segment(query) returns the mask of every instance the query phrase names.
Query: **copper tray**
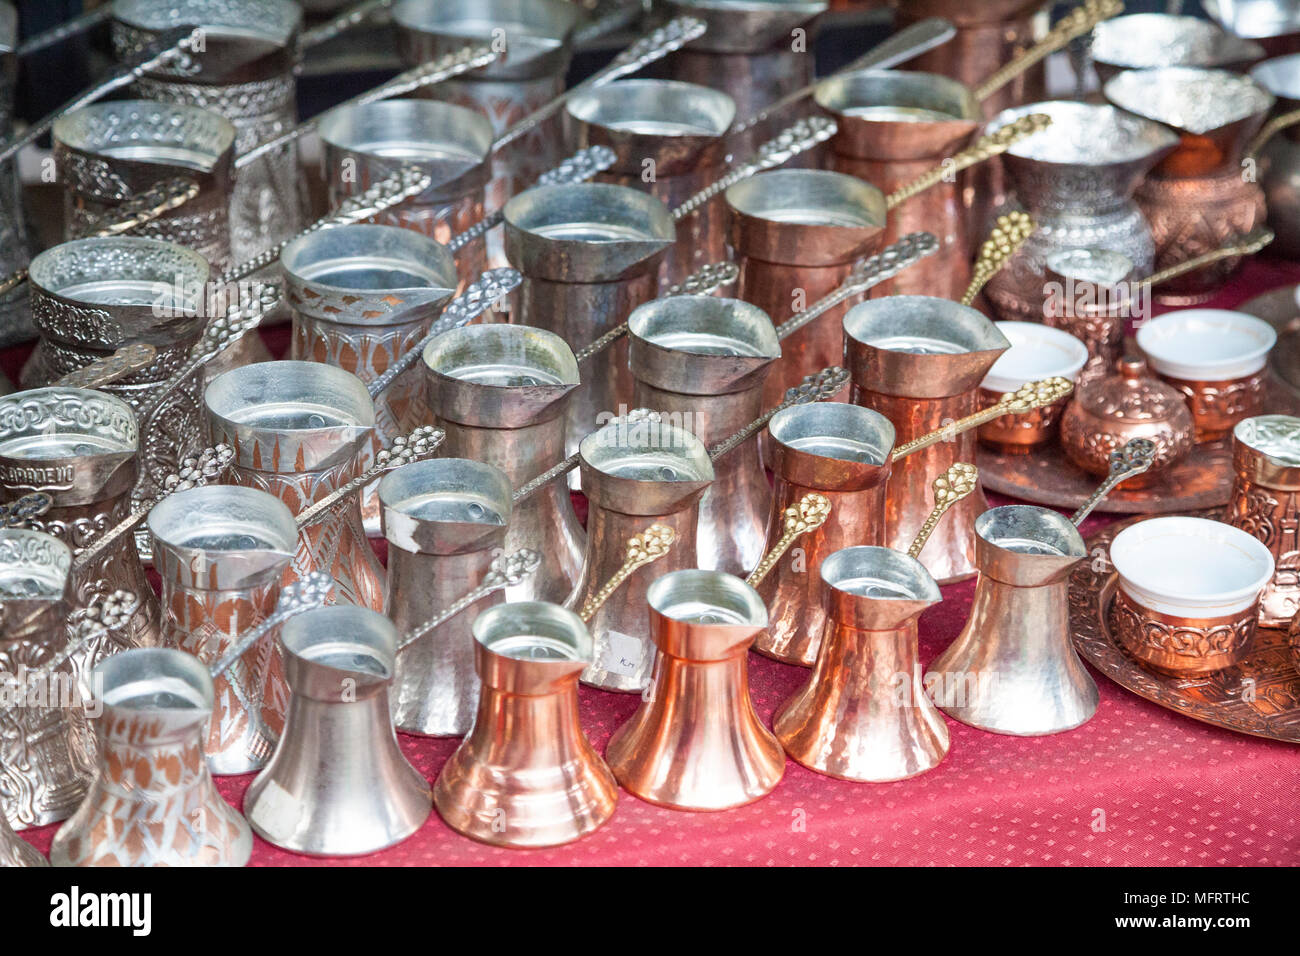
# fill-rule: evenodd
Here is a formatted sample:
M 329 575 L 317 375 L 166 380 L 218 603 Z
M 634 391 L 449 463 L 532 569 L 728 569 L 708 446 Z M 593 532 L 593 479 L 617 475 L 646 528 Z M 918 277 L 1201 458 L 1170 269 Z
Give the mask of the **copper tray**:
M 1091 559 L 1080 565 L 1071 575 L 1069 596 L 1071 633 L 1077 650 L 1092 665 L 1122 687 L 1165 708 L 1203 722 L 1242 733 L 1300 744 L 1300 675 L 1293 664 L 1286 633 L 1278 629 L 1259 628 L 1250 651 L 1237 665 L 1200 679 L 1181 679 L 1157 674 L 1142 667 L 1111 637 L 1106 616 L 1118 581 L 1106 557 L 1109 543 L 1120 530 L 1142 519 L 1132 518 L 1111 524 L 1086 540 Z M 1254 701 L 1242 699 L 1246 688 L 1253 689 Z
M 1289 285 L 1251 299 L 1237 309 L 1269 322 L 1278 331 L 1278 340 L 1269 357 L 1270 367 L 1281 384 L 1294 394 L 1300 397 L 1300 323 L 1291 324 L 1300 318 L 1300 310 L 1296 297 L 1300 287 Z
M 1120 485 L 1099 506 L 1097 511 L 1128 514 L 1162 514 L 1226 506 L 1233 481 L 1231 439 L 1194 446 L 1188 457 L 1147 486 L 1133 489 Z M 1103 479 L 1074 466 L 1058 443 L 1054 442 L 1027 454 L 1008 454 L 980 445 L 977 458 L 983 488 L 1037 504 L 1074 509 L 1083 504 Z M 1270 413 L 1300 414 L 1300 384 L 1292 388 L 1276 372 L 1266 382 L 1265 410 Z M 1287 337 L 1300 353 L 1300 334 Z M 1284 339 L 1280 338 L 1273 354 L 1283 347 Z M 1300 382 L 1300 364 L 1295 375 Z

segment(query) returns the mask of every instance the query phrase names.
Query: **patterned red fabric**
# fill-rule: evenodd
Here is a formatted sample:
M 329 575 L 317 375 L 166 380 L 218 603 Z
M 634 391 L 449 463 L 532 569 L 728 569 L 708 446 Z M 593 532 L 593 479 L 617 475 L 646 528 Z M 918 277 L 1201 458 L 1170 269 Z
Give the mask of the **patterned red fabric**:
M 856 784 L 825 778 L 792 763 L 774 793 L 745 808 L 719 813 L 687 813 L 657 808 L 624 793 L 611 823 L 579 843 L 551 850 L 511 851 L 481 845 L 455 834 L 434 813 L 419 832 L 400 845 L 373 856 L 349 860 L 300 858 L 256 840 L 252 865 L 758 865 L 1295 865 L 1300 862 L 1300 748 L 1217 729 L 1165 710 L 1127 692 L 1093 671 L 1102 695 L 1099 710 L 1090 722 L 1070 733 L 1036 739 L 988 734 L 949 720 L 951 751 L 940 767 L 915 779 L 891 784 Z M 973 581 L 945 588 L 945 600 L 921 618 L 921 660 L 926 665 L 957 635 L 969 611 Z M 765 722 L 807 677 L 808 671 L 749 655 L 754 703 Z M 602 752 L 611 733 L 632 714 L 640 698 L 582 688 L 582 722 L 594 745 Z M 1285 281 L 1300 281 L 1300 269 L 1253 263 L 1213 305 L 1227 308 Z M 398 736 L 403 750 L 415 767 L 431 781 L 459 741 Z M 238 808 L 252 775 L 218 780 L 222 794 Z M 45 852 L 57 827 L 52 826 L 22 834 Z M 1102 514 L 1086 522 L 1085 534 L 1111 520 Z M 7 371 L 16 358 L 0 356 Z

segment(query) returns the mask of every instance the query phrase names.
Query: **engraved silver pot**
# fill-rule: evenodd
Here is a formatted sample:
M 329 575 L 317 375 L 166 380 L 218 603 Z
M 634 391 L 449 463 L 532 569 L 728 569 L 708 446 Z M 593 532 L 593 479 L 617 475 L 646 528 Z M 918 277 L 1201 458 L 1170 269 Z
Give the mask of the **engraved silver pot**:
M 633 309 L 656 295 L 658 266 L 676 239 L 675 225 L 667 206 L 647 193 L 621 186 L 587 183 L 533 188 L 514 197 L 505 205 L 505 241 L 509 260 L 524 276 L 517 309 L 512 312 L 510 321 L 554 332 L 577 351 L 625 321 Z M 631 402 L 633 381 L 627 362 L 628 345 L 624 337 L 608 348 L 601 373 L 587 378 L 567 406 L 565 454 L 574 454 L 582 438 L 596 429 L 601 414 L 618 414 L 619 405 Z
M 153 540 L 153 555 L 162 584 L 163 628 L 169 644 L 195 656 L 209 667 L 221 660 L 241 634 L 257 626 L 274 611 L 282 579 L 296 551 L 298 534 L 292 513 L 278 498 L 257 489 L 226 485 L 213 485 L 176 492 L 151 509 L 146 523 Z M 205 734 L 203 751 L 212 773 L 222 775 L 252 772 L 264 766 L 283 726 L 289 695 L 273 634 L 268 634 L 213 681 L 213 717 Z
M 223 271 L 231 265 L 229 217 L 236 129 L 221 115 L 198 107 L 145 100 L 123 100 L 92 104 L 59 117 L 52 129 L 53 148 L 64 199 L 64 235 L 68 240 L 83 237 L 115 218 L 116 207 L 167 180 L 179 177 L 198 183 L 198 196 L 135 230 L 133 234 L 183 245 L 199 253 L 214 267 Z
M 33 259 L 30 279 L 32 314 L 40 339 L 23 373 L 23 387 L 39 387 L 107 356 L 125 344 L 144 343 L 156 346 L 157 354 L 152 364 L 101 389 L 127 401 L 138 415 L 152 404 L 160 388 L 186 361 L 188 353 L 202 333 L 209 264 L 200 254 L 170 242 L 124 236 L 75 240 L 52 247 Z M 180 461 L 201 449 L 201 406 L 198 399 L 203 373 L 198 369 L 178 392 L 153 433 L 145 436 L 142 457 L 148 468 L 140 492 L 144 497 L 161 493 L 164 477 L 176 471 Z
M 237 128 L 236 157 L 297 125 L 295 68 L 302 13 L 298 5 L 288 0 L 116 0 L 113 7 L 112 42 L 119 60 L 131 60 L 160 33 L 179 26 L 193 25 L 204 29 L 205 49 L 166 69 L 143 76 L 131 89 L 142 98 L 205 108 L 224 116 Z M 307 206 L 296 141 L 258 158 L 240 171 L 231 198 L 232 255 L 236 261 L 246 261 L 302 229 Z
M 95 746 L 83 708 L 73 703 L 80 693 L 70 662 L 62 664 L 47 689 L 59 691 L 59 702 L 24 698 L 20 705 L 0 707 L 0 807 L 14 830 L 45 825 L 71 816 L 83 797 L 95 766 Z M 64 622 L 70 610 L 69 575 L 72 554 L 65 544 L 42 532 L 2 528 L 0 535 L 0 630 L 0 669 L 7 681 L 22 677 L 26 669 L 38 668 L 63 648 L 67 635 Z
M 573 33 L 585 16 L 581 5 L 560 0 L 397 0 L 392 9 L 398 48 L 404 60 L 413 67 L 463 48 L 467 42 L 491 42 L 497 50 L 504 41 L 506 54 L 495 62 L 462 77 L 427 88 L 421 95 L 463 106 L 489 118 L 496 137 L 561 94 L 572 53 Z M 490 214 L 503 208 L 510 197 L 525 189 L 561 159 L 563 133 L 555 118 L 540 125 L 510 145 L 496 160 L 486 194 L 486 212 Z M 500 233 L 489 234 L 487 243 L 488 265 L 494 269 L 508 264 Z
M 384 374 L 397 358 L 419 342 L 455 291 L 458 279 L 452 254 L 436 241 L 408 230 L 391 226 L 353 225 L 315 231 L 287 245 L 280 259 L 292 322 L 292 358 L 338 366 L 368 385 Z M 369 468 L 380 448 L 430 420 L 422 373 L 417 365 L 404 373 L 375 398 L 376 429 L 363 454 L 361 469 Z M 363 491 L 362 512 L 367 534 L 379 535 L 379 507 L 375 482 Z
M 363 382 L 344 370 L 313 362 L 281 361 L 260 363 L 227 371 L 210 382 L 203 396 L 211 442 L 229 444 L 236 452 L 226 482 L 266 491 L 283 501 L 296 515 L 359 475 L 364 451 L 370 447 L 375 426 L 374 406 Z M 327 517 L 301 530 L 295 555 L 282 583 L 288 584 L 311 571 L 325 571 L 335 579 L 340 600 L 380 611 L 385 601 L 385 572 L 365 537 L 358 494 Z
M 398 468 L 380 482 L 384 534 L 388 542 L 389 591 L 385 611 L 402 637 L 477 587 L 503 546 L 511 512 L 511 486 L 506 474 L 496 467 L 467 459 L 445 458 L 412 463 Z M 396 729 L 409 733 L 434 736 L 462 736 L 473 726 L 480 689 L 474 666 L 474 644 L 470 626 L 477 614 L 505 599 L 500 590 L 480 600 L 404 649 L 397 657 L 396 674 L 389 701 Z
M 440 335 L 426 349 L 422 357 L 426 372 L 429 404 L 437 424 L 446 430 L 446 455 L 476 460 L 498 467 L 517 490 L 564 458 L 564 410 L 579 382 L 578 367 L 571 350 L 559 337 L 546 331 L 515 325 L 472 325 Z M 515 505 L 503 545 L 509 552 L 524 547 L 540 551 L 545 559 L 536 573 L 505 591 L 508 601 L 541 600 L 559 603 L 569 598 L 581 578 L 586 536 L 575 512 L 565 479 L 560 477 Z
M 46 513 L 28 520 L 26 527 L 50 534 L 68 546 L 75 556 L 126 517 L 137 478 L 139 437 L 136 418 L 128 402 L 101 391 L 66 388 L 45 388 L 18 392 L 0 399 L 0 495 L 9 501 L 37 491 L 50 495 L 54 503 Z M 72 656 L 73 673 L 81 680 L 105 657 L 129 647 L 155 646 L 163 643 L 160 606 L 145 574 L 133 535 L 124 535 L 95 561 L 77 568 L 71 583 L 73 596 L 81 606 L 118 588 L 139 596 L 139 604 L 130 622 L 120 630 L 108 631 Z
M 327 112 L 317 129 L 323 143 L 322 176 L 328 187 L 330 209 L 405 166 L 416 166 L 431 177 L 433 183 L 423 192 L 368 221 L 411 229 L 444 243 L 479 222 L 484 216 L 485 188 L 491 176 L 493 127 L 480 112 L 446 103 L 414 99 L 396 99 L 359 106 L 346 106 Z M 456 256 L 455 264 L 461 282 L 472 282 L 487 267 L 483 244 L 472 243 Z

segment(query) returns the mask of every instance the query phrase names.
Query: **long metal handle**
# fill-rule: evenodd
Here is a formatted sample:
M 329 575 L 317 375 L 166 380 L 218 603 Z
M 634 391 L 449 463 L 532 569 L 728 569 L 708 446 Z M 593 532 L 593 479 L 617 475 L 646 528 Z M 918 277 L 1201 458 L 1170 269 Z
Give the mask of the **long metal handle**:
M 789 319 L 775 329 L 779 340 L 785 339 L 798 330 L 849 299 L 864 294 L 876 285 L 891 278 L 922 259 L 935 254 L 941 246 L 934 234 L 919 232 L 906 235 L 880 252 L 860 262 L 837 289 Z
M 402 374 L 416 363 L 429 343 L 446 332 L 464 326 L 488 310 L 522 283 L 522 276 L 516 269 L 500 268 L 485 272 L 459 296 L 446 306 L 441 314 L 422 338 L 396 358 L 383 375 L 371 382 L 367 389 L 372 397 L 378 396 Z
M 94 540 L 74 560 L 74 569 L 88 566 L 101 555 L 117 540 L 134 530 L 154 506 L 175 492 L 201 486 L 217 481 L 234 460 L 234 451 L 227 445 L 219 444 L 203 449 L 197 457 L 184 459 L 176 473 L 167 476 L 163 483 L 164 490 L 156 498 L 139 506 L 127 515 L 124 519 Z
M 926 18 L 899 31 L 869 51 L 830 75 L 835 76 L 867 69 L 889 69 L 906 62 L 947 42 L 956 35 L 956 28 L 948 21 L 941 18 Z M 812 95 L 829 76 L 794 91 L 740 123 L 732 126 L 725 135 L 729 138 L 761 124 L 790 106 Z
M 243 154 L 234 161 L 236 169 L 244 168 L 266 154 L 282 148 L 315 130 L 328 115 L 336 110 L 367 105 L 384 100 L 406 95 L 416 90 L 432 86 L 484 66 L 496 60 L 500 55 L 487 46 L 473 44 L 405 72 L 374 88 L 333 107 Z
M 516 489 L 512 495 L 512 503 L 516 505 L 560 477 L 577 467 L 580 461 L 580 453 L 576 452 Z M 661 417 L 658 412 L 645 409 L 633 409 L 627 414 L 607 424 L 633 424 L 643 422 L 661 422 Z
M 765 427 L 776 414 L 790 407 L 828 400 L 836 395 L 849 383 L 849 372 L 842 367 L 831 366 L 814 375 L 806 376 L 800 385 L 787 390 L 783 401 L 732 435 L 710 448 L 708 452 L 710 459 L 716 462 Z
M 1148 470 L 1154 462 L 1156 446 L 1151 440 L 1135 437 L 1122 446 L 1113 450 L 1109 456 L 1109 475 L 1080 507 L 1070 516 L 1070 520 L 1076 527 L 1090 514 L 1111 491 L 1121 483 Z
M 1219 248 L 1165 268 L 1139 281 L 1139 285 L 1153 287 L 1190 272 L 1224 259 L 1240 256 L 1254 255 L 1271 243 L 1275 237 L 1274 232 L 1266 227 L 1259 227 Z
M 797 538 L 822 526 L 831 512 L 831 502 L 826 496 L 816 493 L 810 493 L 803 496 L 796 504 L 786 508 L 783 514 L 783 535 L 749 575 L 745 581 L 752 587 L 758 587 Z
M 386 473 L 407 464 L 431 457 L 447 436 L 443 429 L 432 426 L 419 426 L 408 435 L 395 438 L 390 446 L 378 452 L 371 467 L 296 515 L 296 525 L 300 530 L 324 519 L 331 512 L 340 507 L 365 486 Z
M 113 3 L 105 3 L 56 26 L 27 39 L 17 46 L 16 55 L 22 57 L 65 41 L 75 36 L 92 29 L 110 19 L 113 11 Z
M 478 586 L 464 595 L 429 619 L 408 631 L 397 647 L 398 655 L 432 631 L 484 598 L 497 591 L 520 584 L 538 570 L 543 558 L 539 552 L 529 549 L 520 549 L 514 552 L 497 556 Z
M 596 146 L 581 150 L 540 176 L 534 187 L 561 185 L 588 181 L 614 164 L 616 156 L 612 149 L 604 146 Z M 453 237 L 445 244 L 453 254 L 504 221 L 504 209 L 499 209 L 477 223 Z
M 976 98 L 981 101 L 987 99 L 1021 74 L 1051 54 L 1063 48 L 1076 38 L 1089 32 L 1100 22 L 1118 15 L 1124 11 L 1124 3 L 1119 0 L 1087 0 L 1084 4 L 1074 9 L 1057 23 L 1042 40 L 1030 47 L 991 75 L 974 90 Z
M 52 382 L 54 387 L 95 389 L 111 383 L 149 366 L 156 359 L 157 347 L 147 343 L 135 343 L 123 346 L 107 357 L 95 361 Z
M 951 423 L 897 447 L 892 454 L 891 460 L 895 462 L 941 441 L 949 441 L 959 435 L 1005 415 L 1022 414 L 1053 404 L 1067 396 L 1073 391 L 1073 383 L 1062 377 L 1053 376 L 1039 381 L 1027 383 L 1014 392 L 1004 394 L 998 402 L 987 408 Z
M 186 58 L 192 47 L 194 28 L 187 25 L 160 33 L 154 41 L 130 63 L 116 68 L 106 77 L 90 88 L 80 93 L 0 147 L 0 164 L 7 162 L 25 147 L 33 143 L 50 129 L 59 117 L 97 101 L 112 92 L 135 81 L 144 75 L 176 60 Z
M 907 553 L 912 559 L 917 559 L 939 522 L 951 507 L 974 492 L 978 482 L 978 470 L 974 465 L 967 463 L 956 463 L 949 468 L 946 473 L 935 479 L 933 486 L 936 504 L 908 549 Z
M 676 540 L 676 533 L 671 527 L 656 523 L 629 538 L 626 544 L 625 561 L 601 587 L 584 601 L 577 615 L 587 624 L 599 609 L 634 572 L 666 555 Z
M 525 135 L 559 111 L 567 100 L 575 94 L 597 88 L 622 77 L 638 71 L 704 34 L 707 28 L 704 22 L 692 17 L 679 17 L 635 42 L 617 56 L 604 68 L 549 102 L 508 129 L 492 144 L 492 151 L 498 151 Z
M 681 295 L 709 295 L 737 281 L 739 274 L 739 267 L 730 261 L 706 265 L 683 281 L 665 291 L 663 298 Z M 591 358 L 628 333 L 630 325 L 625 321 L 599 338 L 576 354 L 575 358 L 577 362 L 581 363 Z
M 1027 240 L 1037 228 L 1036 224 L 1027 213 L 1015 211 L 998 217 L 994 228 L 983 244 L 972 269 L 971 279 L 959 302 L 966 306 L 970 306 L 985 286 L 1005 265 Z
M 233 267 L 218 278 L 218 286 L 227 285 L 248 277 L 277 262 L 283 250 L 291 243 L 318 230 L 354 223 L 369 218 L 422 192 L 432 184 L 432 178 L 415 167 L 403 167 L 380 180 L 361 193 L 344 200 L 336 210 L 317 220 L 297 234 L 282 241 L 260 254 Z
M 327 41 L 360 24 L 377 12 L 391 7 L 395 0 L 362 0 L 323 23 L 302 33 L 298 41 L 298 50 L 304 51 Z
M 323 606 L 335 582 L 329 574 L 317 571 L 308 573 L 281 590 L 274 611 L 258 626 L 240 635 L 223 656 L 209 668 L 210 677 L 218 678 L 244 654 L 275 628 L 281 625 L 290 618 L 304 611 Z
M 1248 159 L 1256 159 L 1259 153 L 1273 136 L 1286 129 L 1300 123 L 1300 108 L 1277 116 L 1267 122 L 1250 142 L 1242 155 Z
M 717 180 L 693 195 L 672 211 L 674 220 L 679 222 L 732 186 L 761 172 L 781 165 L 798 155 L 831 138 L 837 130 L 835 122 L 827 117 L 810 117 L 796 122 L 759 148 L 752 159 L 733 168 Z
M 101 599 L 87 607 L 74 610 L 67 621 L 68 637 L 63 647 L 36 669 L 27 670 L 29 679 L 34 676 L 45 677 L 54 673 L 90 642 L 125 627 L 131 620 L 141 603 L 140 598 L 134 593 L 124 590 L 115 590 L 103 595 Z
M 901 187 L 886 198 L 886 207 L 891 210 L 904 201 L 932 187 L 965 169 L 1004 153 L 1021 140 L 1037 133 L 1051 125 L 1053 119 L 1047 114 L 1036 113 L 1025 115 L 983 137 L 970 147 L 946 159 L 928 172 Z

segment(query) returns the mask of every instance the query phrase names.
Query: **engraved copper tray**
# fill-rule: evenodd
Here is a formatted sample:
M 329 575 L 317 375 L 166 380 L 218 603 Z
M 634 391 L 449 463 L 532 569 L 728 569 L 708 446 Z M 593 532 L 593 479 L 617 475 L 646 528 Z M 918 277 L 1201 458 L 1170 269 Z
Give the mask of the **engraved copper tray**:
M 1279 629 L 1258 629 L 1249 652 L 1237 665 L 1198 679 L 1183 679 L 1157 674 L 1142 667 L 1112 638 L 1106 618 L 1118 580 L 1107 558 L 1109 543 L 1120 530 L 1142 519 L 1132 518 L 1111 524 L 1086 540 L 1090 557 L 1071 574 L 1069 596 L 1071 633 L 1076 649 L 1092 665 L 1122 687 L 1165 708 L 1203 722 L 1235 731 L 1282 741 L 1300 743 L 1300 674 L 1293 664 L 1286 633 Z M 1217 516 L 1217 511 L 1203 516 Z
M 1102 512 L 1130 514 L 1163 514 L 1226 506 L 1233 481 L 1231 440 L 1226 438 L 1218 442 L 1196 445 L 1184 460 L 1146 486 L 1132 489 L 1120 484 L 1096 509 Z M 1008 454 L 980 445 L 977 457 L 983 488 L 1037 504 L 1073 509 L 1083 504 L 1103 479 L 1082 470 L 1070 461 L 1057 441 L 1026 454 Z M 1266 381 L 1265 412 L 1300 415 L 1300 384 L 1294 390 L 1273 374 Z M 1293 335 L 1295 347 L 1300 351 L 1300 335 Z M 1273 354 L 1284 345 L 1281 337 Z

